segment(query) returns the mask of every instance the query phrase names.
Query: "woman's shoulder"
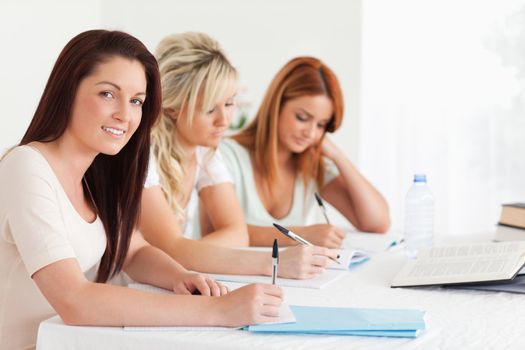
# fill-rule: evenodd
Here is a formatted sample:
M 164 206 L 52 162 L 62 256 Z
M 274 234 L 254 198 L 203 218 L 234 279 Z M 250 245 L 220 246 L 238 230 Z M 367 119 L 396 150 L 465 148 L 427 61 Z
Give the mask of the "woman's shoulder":
M 57 180 L 50 165 L 41 153 L 36 149 L 30 146 L 25 145 L 23 146 L 18 146 L 10 150 L 0 162 L 0 193 L 8 197 L 14 198 L 19 195 L 22 191 L 30 193 L 50 193 L 56 191 L 57 187 Z
M 0 161 L 0 171 L 6 171 L 21 175 L 20 172 L 29 171 L 35 171 L 39 173 L 43 170 L 47 170 L 48 166 L 47 162 L 41 153 L 33 147 L 26 145 L 20 145 L 22 146 L 17 146 L 7 151 L 7 152 Z
M 248 157 L 249 159 L 249 154 L 247 149 L 242 145 L 235 140 L 231 138 L 227 137 L 222 140 L 218 147 L 218 149 L 223 155 L 231 157 L 239 158 L 243 158 Z

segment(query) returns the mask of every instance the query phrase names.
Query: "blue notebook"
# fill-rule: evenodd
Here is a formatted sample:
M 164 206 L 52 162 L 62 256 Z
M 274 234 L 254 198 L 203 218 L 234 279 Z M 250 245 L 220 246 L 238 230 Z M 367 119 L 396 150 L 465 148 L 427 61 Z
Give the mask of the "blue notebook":
M 247 330 L 254 332 L 295 333 L 375 336 L 406 337 L 416 337 L 419 330 L 425 330 L 424 311 L 409 309 L 371 309 L 353 308 L 300 306 L 290 305 L 297 321 L 294 323 L 247 326 Z

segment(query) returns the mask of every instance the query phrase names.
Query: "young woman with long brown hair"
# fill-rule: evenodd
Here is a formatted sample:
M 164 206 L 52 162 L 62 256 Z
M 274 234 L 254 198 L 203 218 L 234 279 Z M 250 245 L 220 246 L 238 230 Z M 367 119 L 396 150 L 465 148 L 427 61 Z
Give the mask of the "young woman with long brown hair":
M 109 326 L 144 325 L 242 325 L 275 319 L 282 298 L 280 288 L 270 285 L 251 285 L 229 293 L 223 286 L 204 276 L 189 272 L 162 251 L 147 244 L 135 230 L 150 151 L 150 131 L 159 113 L 161 102 L 160 78 L 156 60 L 138 39 L 118 31 L 93 30 L 79 34 L 66 45 L 56 62 L 32 121 L 20 144 L 9 151 L 0 162 L 0 338 L 0 349 L 27 348 L 35 345 L 38 323 L 56 313 L 68 324 Z M 174 290 L 179 294 L 188 294 L 198 290 L 203 296 L 181 295 L 159 295 L 103 283 L 122 269 L 136 281 Z M 89 273 L 98 265 L 96 277 Z

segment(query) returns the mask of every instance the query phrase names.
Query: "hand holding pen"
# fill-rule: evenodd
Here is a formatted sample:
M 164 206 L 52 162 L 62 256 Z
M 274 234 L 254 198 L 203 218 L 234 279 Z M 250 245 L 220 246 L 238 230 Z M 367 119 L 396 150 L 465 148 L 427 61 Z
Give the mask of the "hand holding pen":
M 298 235 L 284 227 L 278 224 L 274 223 L 272 224 L 282 233 L 289 238 L 298 242 L 303 245 L 309 246 L 313 246 L 313 244 Z M 340 264 L 340 262 L 336 259 L 329 256 L 327 257 L 338 264 Z M 336 257 L 339 258 L 339 255 Z

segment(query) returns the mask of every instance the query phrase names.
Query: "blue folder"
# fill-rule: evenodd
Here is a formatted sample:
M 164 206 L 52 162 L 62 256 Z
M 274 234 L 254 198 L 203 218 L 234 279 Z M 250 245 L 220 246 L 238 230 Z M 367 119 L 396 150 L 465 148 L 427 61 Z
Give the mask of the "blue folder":
M 409 309 L 373 309 L 353 308 L 300 306 L 290 305 L 296 319 L 296 323 L 274 324 L 266 324 L 248 326 L 247 330 L 254 332 L 295 333 L 346 335 L 380 336 L 403 337 L 416 337 L 419 330 L 425 330 L 424 311 Z

